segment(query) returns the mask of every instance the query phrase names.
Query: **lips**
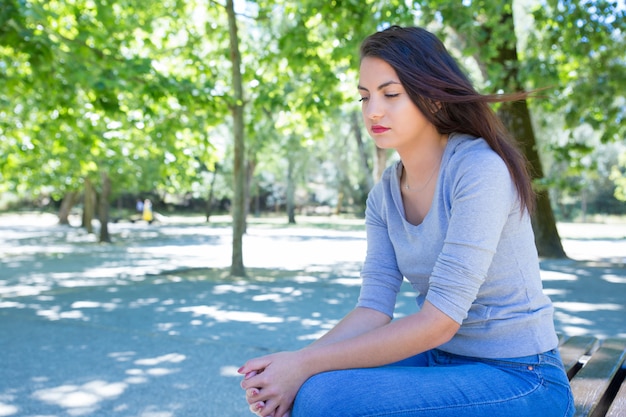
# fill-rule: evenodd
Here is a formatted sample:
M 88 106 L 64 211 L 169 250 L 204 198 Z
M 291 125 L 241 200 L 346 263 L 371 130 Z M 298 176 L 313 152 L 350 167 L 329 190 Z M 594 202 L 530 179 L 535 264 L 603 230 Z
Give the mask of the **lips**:
M 372 132 L 375 134 L 379 134 L 384 133 L 390 129 L 386 127 L 378 125 L 375 125 L 371 127 Z

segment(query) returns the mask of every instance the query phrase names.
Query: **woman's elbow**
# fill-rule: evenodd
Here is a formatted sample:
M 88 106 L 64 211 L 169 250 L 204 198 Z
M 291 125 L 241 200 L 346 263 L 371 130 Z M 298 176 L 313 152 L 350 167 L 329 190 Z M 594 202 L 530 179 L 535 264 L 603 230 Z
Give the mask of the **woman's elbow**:
M 434 347 L 444 344 L 451 340 L 453 338 L 460 328 L 460 324 L 447 315 L 426 300 L 421 310 L 421 311 L 431 324 L 433 330 L 432 339 L 435 345 Z

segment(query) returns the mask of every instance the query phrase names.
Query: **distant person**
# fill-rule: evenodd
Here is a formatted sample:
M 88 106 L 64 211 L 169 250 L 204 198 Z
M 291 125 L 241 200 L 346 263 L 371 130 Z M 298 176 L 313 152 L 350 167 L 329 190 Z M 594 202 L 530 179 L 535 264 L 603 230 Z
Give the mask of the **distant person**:
M 136 212 L 142 215 L 143 213 L 144 203 L 141 199 L 137 199 L 136 202 Z
M 321 339 L 298 351 L 276 353 L 248 360 L 238 371 L 245 376 L 241 384 L 251 411 L 259 416 L 324 417 L 394 416 L 557 417 L 572 416 L 574 409 L 570 386 L 558 351 L 551 300 L 543 293 L 537 252 L 530 220 L 534 197 L 525 159 L 488 103 L 522 99 L 527 95 L 480 95 L 440 41 L 425 29 L 393 27 L 367 37 L 361 46 L 359 90 L 365 126 L 379 148 L 396 150 L 400 160 L 388 168 L 368 196 L 366 215 L 367 254 L 361 272 L 362 284 L 357 306 Z M 396 298 L 405 277 L 417 292 L 418 312 L 392 321 Z
M 143 220 L 151 224 L 153 221 L 153 215 L 152 204 L 150 199 L 146 199 L 143 203 L 143 207 L 142 216 Z

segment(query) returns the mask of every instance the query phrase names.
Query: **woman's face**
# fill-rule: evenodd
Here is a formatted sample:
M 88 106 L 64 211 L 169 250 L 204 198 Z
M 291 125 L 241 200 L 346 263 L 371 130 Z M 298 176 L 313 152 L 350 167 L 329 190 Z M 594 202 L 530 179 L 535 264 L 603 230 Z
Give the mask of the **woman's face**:
M 426 119 L 422 113 L 409 97 L 393 68 L 382 59 L 373 57 L 364 57 L 361 62 L 358 90 L 361 96 L 363 118 L 368 131 L 378 147 L 385 149 L 395 149 L 399 151 L 408 146 L 412 146 L 430 137 L 437 137 L 436 127 Z

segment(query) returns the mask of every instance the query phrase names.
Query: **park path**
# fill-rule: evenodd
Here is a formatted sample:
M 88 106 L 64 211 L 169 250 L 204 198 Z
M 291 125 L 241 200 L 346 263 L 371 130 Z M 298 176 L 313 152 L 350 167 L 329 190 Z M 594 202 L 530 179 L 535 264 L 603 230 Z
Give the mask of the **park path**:
M 101 245 L 79 228 L 58 226 L 53 215 L 0 216 L 0 370 L 0 416 L 40 417 L 44 416 L 223 417 L 248 415 L 235 370 L 249 357 L 271 351 L 299 348 L 322 334 L 353 307 L 358 293 L 360 263 L 365 249 L 364 233 L 347 220 L 339 225 L 342 230 L 302 226 L 281 228 L 252 223 L 244 240 L 244 260 L 251 278 L 244 281 L 224 278 L 230 262 L 231 229 L 181 218 L 166 218 L 160 223 L 112 223 L 113 244 Z M 626 225 L 595 225 L 563 224 L 558 226 L 570 260 L 542 260 L 543 285 L 556 306 L 555 322 L 559 331 L 566 334 L 625 335 L 626 265 Z M 398 299 L 398 315 L 409 314 L 414 309 L 414 295 L 408 286 Z

